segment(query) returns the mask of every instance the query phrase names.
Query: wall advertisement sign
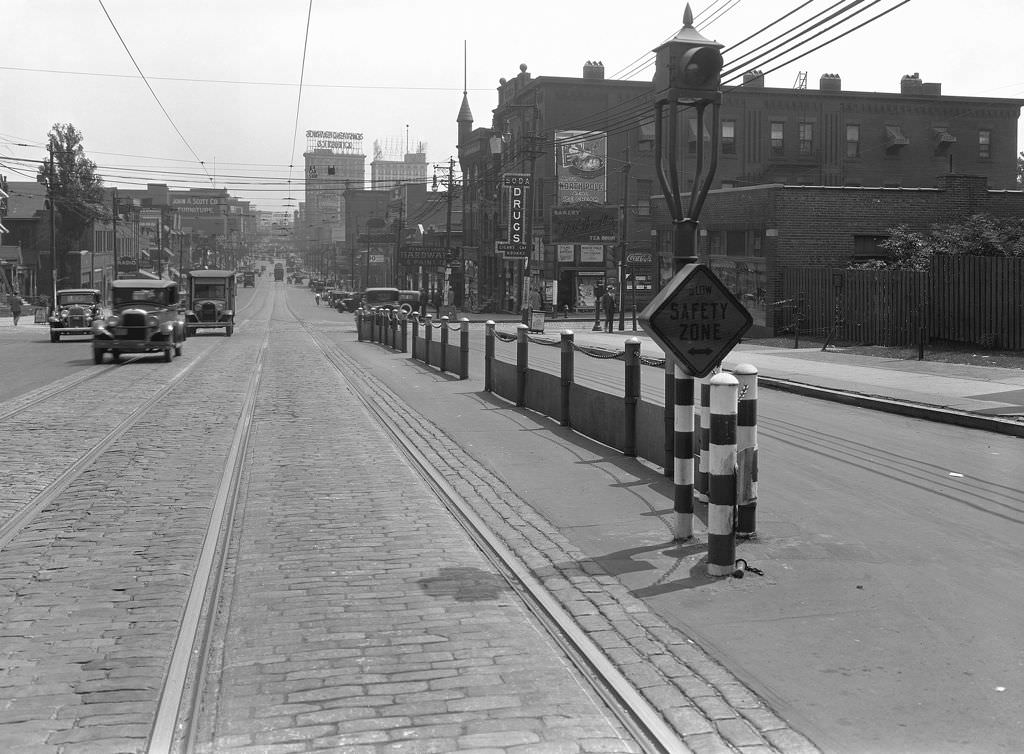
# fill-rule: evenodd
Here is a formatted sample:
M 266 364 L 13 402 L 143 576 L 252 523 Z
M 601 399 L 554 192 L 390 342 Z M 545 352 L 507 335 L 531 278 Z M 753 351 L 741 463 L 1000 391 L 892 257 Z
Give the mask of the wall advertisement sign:
M 612 242 L 616 240 L 619 226 L 618 207 L 583 206 L 581 207 L 554 207 L 551 211 L 551 237 L 554 242 Z
M 557 261 L 560 263 L 573 263 L 575 260 L 575 244 L 570 244 L 560 243 L 556 245 L 557 255 Z
M 583 202 L 589 202 L 603 205 L 606 201 L 607 179 L 607 136 L 603 131 L 555 131 L 555 169 L 557 184 L 557 203 L 562 205 Z
M 604 263 L 604 245 L 598 244 L 580 244 L 580 263 Z

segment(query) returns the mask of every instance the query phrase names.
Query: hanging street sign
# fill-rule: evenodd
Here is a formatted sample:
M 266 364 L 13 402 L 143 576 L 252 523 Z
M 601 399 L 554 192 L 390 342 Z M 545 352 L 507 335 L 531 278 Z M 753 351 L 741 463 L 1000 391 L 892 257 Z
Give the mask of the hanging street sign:
M 695 377 L 706 377 L 731 350 L 753 323 L 751 315 L 711 269 L 702 264 L 691 264 L 683 267 L 639 315 L 638 320 L 642 327 L 663 350 L 675 358 Z

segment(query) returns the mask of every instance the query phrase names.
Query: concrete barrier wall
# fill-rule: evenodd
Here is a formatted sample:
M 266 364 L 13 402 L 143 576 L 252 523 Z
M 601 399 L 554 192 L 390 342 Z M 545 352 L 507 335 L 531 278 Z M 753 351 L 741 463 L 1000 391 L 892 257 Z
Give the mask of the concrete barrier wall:
M 661 468 L 665 462 L 665 447 L 664 406 L 639 400 L 637 407 L 637 415 L 636 450 L 638 456 Z
M 561 383 L 560 376 L 530 369 L 527 374 L 526 395 L 526 406 L 547 416 L 558 417 L 560 412 Z
M 570 425 L 582 434 L 621 451 L 625 444 L 624 418 L 625 414 L 623 399 L 594 389 L 574 384 L 570 389 Z
M 516 390 L 517 369 L 515 365 L 495 360 L 492 364 L 492 392 L 509 401 L 515 402 L 517 397 Z

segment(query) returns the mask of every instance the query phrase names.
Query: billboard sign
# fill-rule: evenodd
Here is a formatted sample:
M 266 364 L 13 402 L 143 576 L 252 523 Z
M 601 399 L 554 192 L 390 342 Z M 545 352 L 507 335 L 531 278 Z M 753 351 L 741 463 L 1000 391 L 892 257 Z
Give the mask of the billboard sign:
M 555 168 L 557 184 L 557 203 L 561 205 L 588 202 L 603 205 L 606 201 L 607 177 L 607 136 L 603 131 L 555 131 Z

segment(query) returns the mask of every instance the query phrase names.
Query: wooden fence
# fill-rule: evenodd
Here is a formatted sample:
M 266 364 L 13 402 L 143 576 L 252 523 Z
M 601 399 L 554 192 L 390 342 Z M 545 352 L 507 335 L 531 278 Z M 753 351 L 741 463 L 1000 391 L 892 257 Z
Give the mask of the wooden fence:
M 926 342 L 934 340 L 1008 350 L 1024 350 L 1024 259 L 959 255 L 939 255 L 933 258 L 929 272 L 855 270 L 824 268 L 790 268 L 783 271 L 781 300 L 773 303 L 775 330 L 821 338 L 830 336 L 833 342 L 912 347 L 923 335 Z

